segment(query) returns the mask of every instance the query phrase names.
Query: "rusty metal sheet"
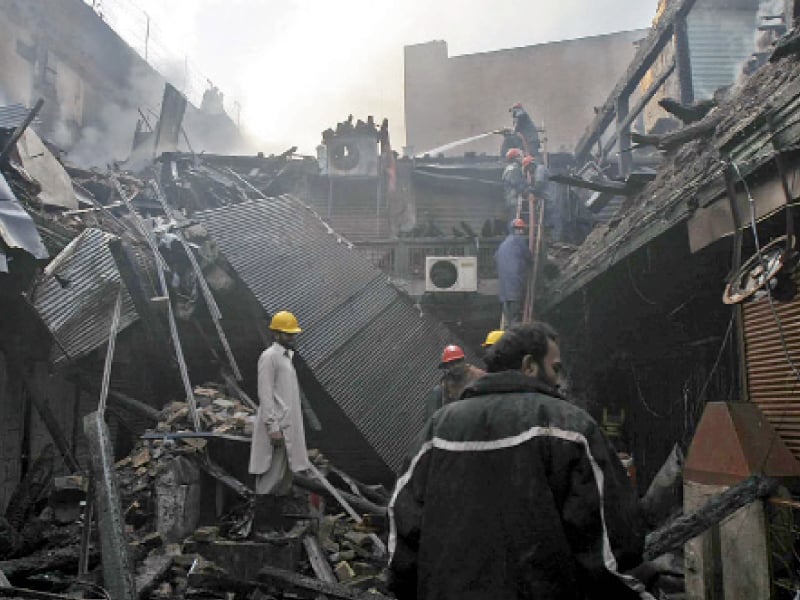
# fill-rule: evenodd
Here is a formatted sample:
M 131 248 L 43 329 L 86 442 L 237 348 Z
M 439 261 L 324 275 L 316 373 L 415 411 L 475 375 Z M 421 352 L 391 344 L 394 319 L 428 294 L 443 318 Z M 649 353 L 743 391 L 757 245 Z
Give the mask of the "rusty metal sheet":
M 768 299 L 764 297 L 743 305 L 744 343 L 750 401 L 758 406 L 795 456 L 800 458 L 800 382 L 786 357 L 779 328 Z M 787 303 L 773 301 L 773 306 L 782 326 L 784 339 L 789 355 L 796 366 L 800 369 L 800 296 Z M 794 278 L 800 284 L 800 273 L 796 272 Z

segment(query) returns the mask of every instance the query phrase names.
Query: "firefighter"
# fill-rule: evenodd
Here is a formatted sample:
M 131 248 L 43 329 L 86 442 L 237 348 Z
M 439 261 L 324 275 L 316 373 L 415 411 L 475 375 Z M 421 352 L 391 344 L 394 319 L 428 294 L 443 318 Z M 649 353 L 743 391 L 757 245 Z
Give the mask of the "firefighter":
M 517 217 L 521 198 L 527 198 L 527 189 L 528 185 L 522 169 L 523 154 L 518 148 L 512 148 L 506 154 L 506 159 L 508 163 L 503 172 L 502 176 L 507 222 L 511 221 Z
M 516 102 L 509 110 L 512 115 L 512 119 L 515 132 L 522 141 L 524 150 L 526 154 L 533 155 L 538 153 L 540 148 L 540 142 L 537 128 L 531 118 L 519 102 Z
M 444 348 L 439 366 L 443 373 L 441 380 L 429 396 L 426 407 L 426 417 L 430 418 L 436 410 L 449 403 L 459 399 L 464 388 L 471 382 L 485 374 L 483 370 L 466 362 L 465 353 L 460 346 L 452 344 Z
M 506 326 L 518 323 L 522 320 L 523 310 L 523 304 L 525 299 L 528 267 L 531 262 L 531 257 L 526 230 L 528 225 L 521 219 L 515 219 L 512 223 L 512 231 L 500 245 L 495 253 L 495 258 L 498 276 L 498 296 L 501 303 Z
M 249 472 L 255 475 L 255 514 L 254 533 L 256 537 L 262 536 L 269 537 L 283 528 L 282 506 L 284 497 L 290 494 L 293 474 L 310 468 L 305 439 L 298 378 L 292 363 L 296 337 L 301 331 L 296 317 L 287 310 L 274 313 L 269 326 L 274 336 L 274 343 L 261 353 L 258 363 L 258 388 L 259 406 L 255 422 L 251 445 Z

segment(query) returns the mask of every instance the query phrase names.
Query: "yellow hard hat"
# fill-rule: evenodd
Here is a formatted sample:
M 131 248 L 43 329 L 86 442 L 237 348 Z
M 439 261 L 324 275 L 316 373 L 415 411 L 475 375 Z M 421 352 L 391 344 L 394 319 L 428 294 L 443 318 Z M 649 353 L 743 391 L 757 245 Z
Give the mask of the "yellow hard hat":
M 272 318 L 269 328 L 272 330 L 292 334 L 296 334 L 302 331 L 295 316 L 291 312 L 285 311 L 278 311 Z
M 498 342 L 504 333 L 504 330 L 493 330 L 488 333 L 486 338 L 482 346 L 487 347 L 491 346 Z

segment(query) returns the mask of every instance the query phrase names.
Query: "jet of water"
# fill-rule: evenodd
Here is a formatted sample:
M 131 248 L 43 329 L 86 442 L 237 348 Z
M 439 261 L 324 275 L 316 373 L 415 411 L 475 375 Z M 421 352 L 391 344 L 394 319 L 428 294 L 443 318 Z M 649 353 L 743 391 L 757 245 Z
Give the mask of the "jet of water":
M 420 157 L 426 154 L 431 155 L 435 155 L 452 149 L 453 148 L 487 137 L 496 133 L 496 131 L 489 131 L 473 136 L 460 139 L 421 153 L 417 153 L 414 157 Z

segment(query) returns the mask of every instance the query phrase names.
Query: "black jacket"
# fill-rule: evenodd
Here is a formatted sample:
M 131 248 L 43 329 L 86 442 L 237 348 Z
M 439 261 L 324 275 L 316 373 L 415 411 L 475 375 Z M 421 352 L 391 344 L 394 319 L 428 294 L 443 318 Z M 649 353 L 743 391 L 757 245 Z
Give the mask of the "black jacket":
M 455 600 L 650 598 L 638 582 L 619 573 L 640 563 L 644 537 L 636 495 L 616 454 L 593 419 L 583 410 L 562 400 L 551 387 L 515 371 L 484 375 L 464 391 L 463 400 L 443 406 L 427 424 L 422 446 L 406 472 L 399 478 L 389 506 L 391 587 L 400 599 Z

